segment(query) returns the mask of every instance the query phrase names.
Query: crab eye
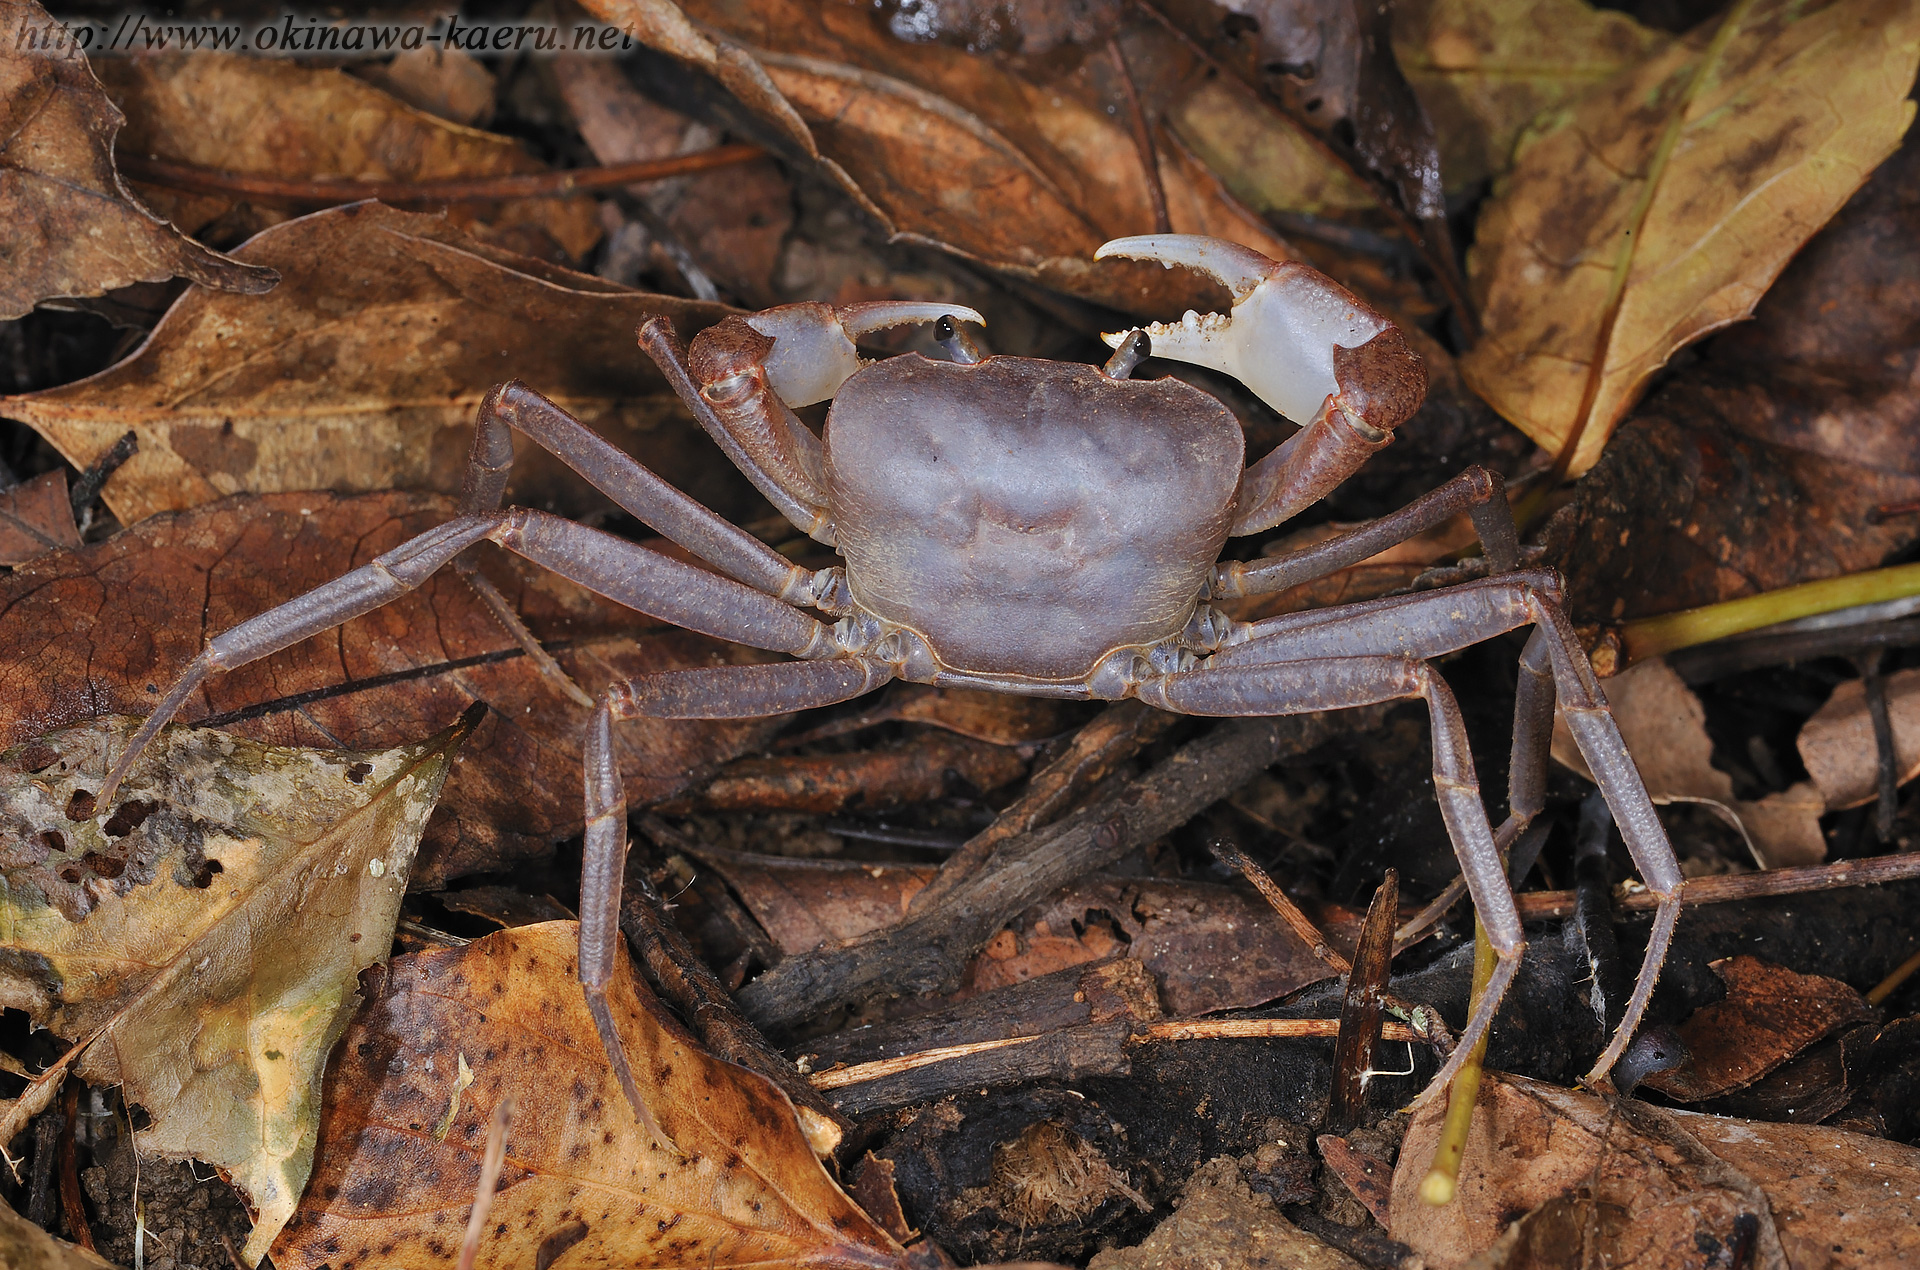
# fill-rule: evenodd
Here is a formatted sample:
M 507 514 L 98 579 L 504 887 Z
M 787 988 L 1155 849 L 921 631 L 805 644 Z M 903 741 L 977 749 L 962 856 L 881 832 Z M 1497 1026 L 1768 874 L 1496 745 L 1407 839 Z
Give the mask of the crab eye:
M 702 396 L 716 404 L 732 404 L 750 393 L 754 384 L 754 377 L 751 373 L 741 372 L 724 377 L 702 387 Z

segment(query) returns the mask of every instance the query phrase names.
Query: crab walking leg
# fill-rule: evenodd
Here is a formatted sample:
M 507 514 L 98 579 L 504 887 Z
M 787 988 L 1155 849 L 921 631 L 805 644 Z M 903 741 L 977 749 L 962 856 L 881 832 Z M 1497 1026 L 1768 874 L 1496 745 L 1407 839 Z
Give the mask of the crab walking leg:
M 626 802 L 611 727 L 615 720 L 638 718 L 755 718 L 837 703 L 875 689 L 893 677 L 890 669 L 879 663 L 845 656 L 818 660 L 658 673 L 611 685 L 603 695 L 587 729 L 583 756 L 585 823 L 580 912 L 578 976 L 604 1050 L 644 1130 L 664 1144 L 674 1145 L 650 1112 L 639 1089 L 605 995 L 620 953 L 619 917 L 627 844 Z
M 1515 733 L 1517 780 L 1513 818 L 1537 814 L 1555 698 L 1608 804 L 1644 883 L 1660 901 L 1633 995 L 1614 1035 L 1587 1078 L 1594 1083 L 1604 1078 L 1637 1029 L 1663 965 L 1679 915 L 1682 880 L 1673 852 L 1590 666 L 1559 603 L 1559 581 L 1550 570 L 1525 570 L 1429 592 L 1251 623 L 1249 640 L 1213 654 L 1200 671 L 1376 653 L 1428 659 L 1529 624 L 1537 628 L 1523 655 Z M 1468 872 L 1468 886 L 1478 905 L 1481 896 Z M 1541 672 L 1551 667 L 1551 688 Z
M 1499 963 L 1453 1052 L 1414 1105 L 1423 1105 L 1444 1090 L 1490 1024 L 1516 972 L 1525 948 L 1521 923 L 1488 822 L 1457 702 L 1441 677 L 1421 659 L 1391 656 L 1359 656 L 1310 663 L 1276 662 L 1211 668 L 1211 664 L 1142 683 L 1137 694 L 1151 706 L 1196 715 L 1274 715 L 1352 707 L 1399 699 L 1423 698 L 1428 704 L 1433 741 L 1435 791 L 1444 822 Z
M 636 611 L 718 638 L 809 658 L 828 656 L 837 650 L 829 628 L 775 598 L 620 538 L 541 512 L 514 508 L 508 511 L 465 515 L 417 536 L 337 579 L 245 621 L 209 641 L 138 730 L 96 796 L 96 805 L 106 809 L 129 767 L 195 689 L 212 675 L 245 665 L 381 607 L 422 584 L 469 547 L 488 539 Z
M 1216 568 L 1210 594 L 1225 598 L 1272 593 L 1331 574 L 1442 525 L 1463 511 L 1470 515 L 1494 573 L 1514 570 L 1519 560 L 1517 535 L 1500 474 L 1475 465 L 1410 504 L 1364 526 L 1292 553 L 1258 560 L 1225 562 Z

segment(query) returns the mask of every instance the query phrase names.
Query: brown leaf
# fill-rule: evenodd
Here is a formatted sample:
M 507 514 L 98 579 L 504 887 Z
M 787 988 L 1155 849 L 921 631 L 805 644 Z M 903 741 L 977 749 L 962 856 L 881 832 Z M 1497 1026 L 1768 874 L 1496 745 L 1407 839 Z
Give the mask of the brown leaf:
M 1707 344 L 1704 360 L 1660 389 L 1624 427 L 1545 534 L 1551 557 L 1569 579 L 1568 603 L 1577 620 L 1611 622 L 1700 606 L 1801 582 L 1877 567 L 1920 534 L 1916 517 L 1874 517 L 1875 507 L 1920 498 L 1920 286 L 1920 247 L 1910 229 L 1920 212 L 1920 136 L 1913 135 L 1784 271 L 1750 322 Z
M 237 251 L 239 258 L 274 265 L 286 281 L 262 299 L 190 290 L 133 356 L 97 376 L 45 392 L 0 399 L 0 413 L 30 423 L 82 469 L 132 427 L 140 450 L 105 486 L 105 502 L 126 524 L 235 493 L 298 489 L 374 490 L 401 487 L 459 490 L 477 404 L 491 386 L 515 376 L 560 402 L 617 445 L 645 452 L 653 470 L 725 513 L 740 508 L 739 480 L 682 412 L 676 398 L 635 343 L 633 330 L 648 315 L 667 314 L 689 335 L 726 312 L 719 306 L 634 292 L 479 244 L 438 218 L 366 204 L 314 214 L 267 230 Z M 556 460 L 523 443 L 508 498 L 569 513 L 604 504 Z
M 1761 868 L 1801 866 L 1824 861 L 1828 844 L 1817 820 L 1829 807 L 1817 789 L 1805 781 L 1754 802 L 1737 799 L 1731 777 L 1713 764 L 1704 705 L 1663 658 L 1637 664 L 1607 682 L 1606 695 L 1618 726 L 1655 804 L 1700 802 L 1737 825 Z M 1559 763 L 1591 781 L 1591 773 L 1561 714 L 1556 713 L 1551 753 Z
M 1453 1204 L 1437 1207 L 1423 1203 L 1417 1193 L 1434 1153 L 1446 1107 L 1438 1104 L 1417 1115 L 1402 1145 L 1394 1179 L 1393 1234 L 1438 1270 L 1450 1270 L 1493 1248 L 1485 1267 L 1561 1266 L 1570 1242 L 1582 1242 L 1597 1263 L 1628 1270 L 1713 1265 L 1744 1242 L 1749 1266 L 1789 1270 L 1838 1270 L 1906 1264 L 1920 1254 L 1920 1149 L 1817 1126 L 1768 1124 L 1659 1109 L 1629 1100 L 1609 1099 L 1490 1072 L 1482 1083 Z M 1533 1215 L 1509 1228 L 1516 1214 Z
M 112 1270 L 112 1264 L 94 1253 L 52 1236 L 0 1200 L 0 1263 L 18 1270 Z
M 1820 789 L 1828 808 L 1836 810 L 1860 805 L 1876 797 L 1879 755 L 1867 706 L 1863 680 L 1853 679 L 1838 684 L 1829 700 L 1803 725 L 1795 744 L 1814 784 Z M 1920 774 L 1920 670 L 1905 670 L 1886 676 L 1885 687 L 1889 717 L 1893 728 L 1897 784 L 1904 784 Z
M 1803 975 L 1751 956 L 1743 955 L 1711 963 L 1726 986 L 1726 997 L 1694 1012 L 1678 1029 L 1690 1055 L 1681 1066 L 1649 1075 L 1642 1083 L 1681 1102 L 1697 1102 L 1745 1087 L 1824 1037 L 1849 1024 L 1871 1021 L 1875 1014 L 1855 989 L 1825 976 Z
M 447 122 L 339 69 L 307 66 L 298 61 L 199 51 L 104 59 L 99 70 L 106 89 L 131 122 L 120 144 L 133 154 L 244 174 L 289 179 L 430 180 L 546 171 L 516 140 Z M 578 194 L 566 198 L 453 203 L 446 214 L 451 224 L 481 233 L 536 230 L 577 261 L 591 249 L 602 234 L 593 198 Z M 229 243 L 289 218 L 289 210 L 142 185 L 151 203 L 188 232 L 198 232 L 221 218 Z
M 492 1111 L 506 1097 L 516 1104 L 502 1171 L 476 1267 L 533 1266 L 546 1238 L 569 1226 L 569 1263 L 641 1266 L 895 1267 L 904 1254 L 827 1176 L 799 1128 L 791 1103 L 766 1079 L 706 1055 L 636 979 L 623 956 L 610 987 L 611 1006 L 649 1107 L 684 1155 L 644 1135 L 608 1065 L 575 979 L 577 926 L 555 922 L 499 932 L 464 947 L 395 958 L 379 991 L 346 1033 L 326 1086 L 326 1112 L 312 1186 L 272 1256 L 280 1270 L 314 1270 L 323 1265 L 439 1266 L 454 1256 L 468 1215 Z M 474 1075 L 470 1088 L 455 1096 L 457 1062 L 464 1058 Z M 449 1131 L 439 1140 L 427 1130 L 445 1120 Z
M 0 320 L 17 318 L 46 298 L 92 296 L 137 282 L 184 277 L 210 288 L 256 294 L 275 285 L 272 270 L 240 262 L 207 249 L 140 205 L 123 183 L 111 162 L 115 136 L 125 122 L 62 27 L 34 0 L 0 1 L 0 134 L 6 138 L 0 173 L 0 257 L 9 262 L 0 289 Z
M 273 743 L 373 750 L 405 742 L 445 726 L 477 699 L 493 707 L 461 761 L 425 838 L 414 881 L 425 890 L 468 872 L 501 868 L 581 831 L 580 740 L 587 713 L 549 685 L 459 577 L 448 573 L 417 592 L 329 634 L 208 682 L 180 714 L 188 722 L 222 719 L 221 727 Z M 153 518 L 99 545 L 43 558 L 0 580 L 0 746 L 107 711 L 141 714 L 211 635 L 342 573 L 451 515 L 450 500 L 408 492 L 350 496 L 310 493 L 238 498 L 186 513 Z M 516 608 L 577 679 L 592 689 L 618 676 L 754 656 L 737 647 L 668 629 L 504 556 L 489 556 L 486 570 Z M 628 796 L 636 802 L 655 800 L 767 735 L 768 722 L 623 724 L 618 735 Z
M 1523 143 L 1512 171 L 1480 218 L 1470 265 L 1487 336 L 1460 363 L 1468 382 L 1506 417 L 1551 451 L 1563 451 L 1573 474 L 1586 472 L 1649 378 L 1679 347 L 1747 315 L 1791 256 L 1897 146 L 1914 114 L 1906 95 L 1920 60 L 1920 12 L 1904 0 L 1843 0 L 1811 8 L 1778 0 L 1750 0 L 1688 38 L 1549 118 Z
M 1152 230 L 1151 196 L 1127 120 L 1090 60 L 1066 74 L 1026 79 L 1006 63 L 940 44 L 909 44 L 895 38 L 863 6 L 815 6 L 796 0 L 757 0 L 727 6 L 699 0 L 682 10 L 665 0 L 594 0 L 587 8 L 637 39 L 718 77 L 764 120 L 782 131 L 896 240 L 930 245 L 1010 274 L 1128 311 L 1176 315 L 1187 307 L 1214 308 L 1218 295 L 1201 281 L 1151 265 L 1090 261 L 1091 251 L 1109 237 Z M 1163 148 L 1159 167 L 1174 230 L 1230 237 L 1278 259 L 1293 254 L 1206 171 Z M 1156 55 L 1182 58 L 1150 27 Z
M 388 953 L 415 849 L 457 751 L 477 720 L 468 717 L 427 741 L 383 751 L 278 750 L 209 730 L 169 727 L 128 773 L 120 804 L 76 821 L 70 814 L 141 722 L 123 715 L 49 733 L 0 754 L 0 840 L 8 844 L 0 915 L 6 954 L 0 1001 L 83 1048 L 78 1073 L 95 1084 L 116 1084 L 152 1118 L 135 1136 L 139 1149 L 172 1159 L 200 1159 L 222 1168 L 249 1199 L 257 1221 L 245 1253 L 255 1264 L 292 1213 L 312 1162 L 322 1070 L 357 998 L 358 975 Z M 1 1143 L 20 1125 L 0 1127 Z
M 885 722 L 898 721 L 924 724 L 998 746 L 1030 745 L 1066 733 L 1081 716 L 1082 706 L 1055 699 L 1019 696 L 982 690 L 895 683 L 869 708 L 804 733 L 781 738 L 782 746 L 863 729 Z
M 0 492 L 0 565 L 17 565 L 53 551 L 79 548 L 81 540 L 75 523 L 64 469 L 56 469 Z
M 1203 1164 L 1190 1181 L 1178 1209 L 1137 1247 L 1101 1251 L 1092 1261 L 1088 1270 L 1211 1270 L 1215 1267 L 1287 1267 L 1291 1270 L 1357 1270 L 1359 1263 L 1289 1223 L 1269 1197 L 1255 1192 L 1228 1157 Z

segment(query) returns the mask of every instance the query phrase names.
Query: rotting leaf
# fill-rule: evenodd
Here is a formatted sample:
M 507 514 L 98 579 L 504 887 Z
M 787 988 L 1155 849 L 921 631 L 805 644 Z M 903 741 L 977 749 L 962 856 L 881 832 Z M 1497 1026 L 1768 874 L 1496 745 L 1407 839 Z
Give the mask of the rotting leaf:
M 1656 804 L 1700 802 L 1736 824 L 1763 869 L 1815 864 L 1825 859 L 1827 842 L 1817 820 L 1829 809 L 1826 800 L 1812 784 L 1805 781 L 1756 801 L 1737 800 L 1731 777 L 1711 763 L 1712 743 L 1705 726 L 1705 709 L 1697 696 L 1663 659 L 1651 659 L 1607 681 L 1606 695 L 1619 729 Z M 1551 753 L 1560 764 L 1590 780 L 1592 775 L 1561 715 L 1556 713 Z
M 1510 1230 L 1516 1213 L 1555 1223 L 1564 1236 L 1547 1247 L 1565 1253 L 1565 1233 L 1582 1240 L 1596 1263 L 1629 1270 L 1729 1263 L 1733 1246 L 1746 1242 L 1749 1266 L 1796 1270 L 1851 1270 L 1911 1263 L 1920 1253 L 1920 1149 L 1820 1126 L 1760 1123 L 1657 1108 L 1627 1099 L 1609 1099 L 1490 1071 L 1483 1083 L 1462 1163 L 1460 1195 L 1446 1207 L 1423 1204 L 1416 1194 L 1436 1145 L 1444 1104 L 1418 1114 L 1403 1141 L 1394 1180 L 1392 1233 L 1437 1270 L 1452 1270 L 1495 1248 L 1487 1266 L 1561 1265 L 1565 1260 L 1529 1261 L 1510 1248 L 1530 1235 L 1524 1223 Z
M 1806 7 L 1786 0 L 1743 0 L 1727 15 L 1546 119 L 1521 144 L 1513 168 L 1480 218 L 1470 271 L 1487 335 L 1460 364 L 1468 382 L 1508 419 L 1561 458 L 1563 470 L 1578 475 L 1593 465 L 1613 430 L 1651 376 L 1679 347 L 1747 315 L 1789 259 L 1896 147 L 1915 113 L 1907 94 L 1920 58 L 1920 11 L 1905 0 L 1845 0 Z
M 450 570 L 421 589 L 320 639 L 305 641 L 259 663 L 211 679 L 180 715 L 279 744 L 383 749 L 443 727 L 476 699 L 493 707 L 465 753 L 427 834 L 414 879 L 429 890 L 465 873 L 501 869 L 581 830 L 580 739 L 587 713 L 548 683 L 463 581 Z M 38 559 L 0 581 L 0 746 L 107 711 L 143 713 L 211 636 L 350 569 L 453 515 L 452 500 L 395 491 L 354 497 L 317 493 L 244 496 L 187 512 L 152 518 L 103 543 Z M 500 553 L 488 551 L 481 562 L 489 576 L 578 681 L 591 688 L 638 673 L 764 656 L 653 622 Z M 617 726 L 627 796 L 636 804 L 661 798 L 768 735 L 773 723 L 757 720 L 734 723 L 647 721 Z
M 1689 1056 L 1680 1066 L 1647 1076 L 1641 1083 L 1682 1102 L 1697 1102 L 1743 1088 L 1841 1027 L 1874 1020 L 1874 1012 L 1854 988 L 1825 976 L 1803 975 L 1746 954 L 1712 963 L 1711 969 L 1726 983 L 1726 997 L 1699 1009 L 1678 1027 Z
M 0 1264 L 16 1270 L 114 1270 L 112 1264 L 96 1254 L 52 1235 L 30 1221 L 0 1200 Z
M 0 399 L 0 413 L 30 423 L 83 469 L 132 427 L 140 450 L 104 487 L 105 502 L 126 524 L 235 493 L 306 489 L 460 488 L 475 409 L 491 386 L 515 377 L 558 401 L 618 446 L 647 449 L 649 466 L 693 495 L 732 511 L 740 486 L 634 342 L 634 328 L 649 315 L 666 314 L 689 336 L 727 312 L 718 305 L 639 293 L 476 243 L 439 218 L 363 204 L 319 213 L 271 228 L 236 251 L 239 258 L 274 265 L 286 280 L 268 297 L 237 297 L 196 289 L 180 298 L 135 355 L 96 376 L 40 393 Z M 569 513 L 602 504 L 552 457 L 523 444 L 509 498 Z
M 296 61 L 197 51 L 103 59 L 99 78 L 130 122 L 120 144 L 128 153 L 249 175 L 291 179 L 432 180 L 545 171 L 517 140 L 438 119 L 339 69 L 309 66 Z M 601 230 L 593 200 L 583 194 L 565 198 L 453 204 L 447 214 L 452 224 L 486 233 L 510 247 L 528 232 L 537 233 L 578 261 L 597 243 Z M 217 220 L 229 243 L 288 217 L 249 202 L 235 222 L 236 200 L 143 185 L 145 198 L 187 232 L 200 233 Z
M 256 1263 L 292 1213 L 312 1164 L 325 1059 L 358 1000 L 358 975 L 387 955 L 415 851 L 457 750 L 478 720 L 472 714 L 427 741 L 382 751 L 346 752 L 271 747 L 216 731 L 170 726 L 127 775 L 120 803 L 76 824 L 69 816 L 141 721 L 117 715 L 41 736 L 0 753 L 0 839 L 8 843 L 0 917 L 6 954 L 0 1002 L 85 1048 L 77 1072 L 96 1084 L 116 1084 L 152 1118 L 135 1136 L 140 1150 L 216 1164 L 243 1190 L 257 1216 L 246 1259 Z
M 0 0 L 0 133 L 6 140 L 0 159 L 0 258 L 8 262 L 0 286 L 0 321 L 19 317 L 46 298 L 92 296 L 137 282 L 184 277 L 214 289 L 256 294 L 275 285 L 272 269 L 228 258 L 199 244 L 141 206 L 122 182 L 111 161 L 115 135 L 125 122 L 65 30 L 34 0 Z
M 767 1079 L 707 1055 L 638 981 L 622 956 L 609 990 L 611 1007 L 650 1109 L 684 1156 L 644 1135 L 607 1063 L 576 980 L 577 925 L 555 922 L 498 932 L 463 947 L 395 958 L 377 994 L 348 1030 L 326 1084 L 327 1105 L 311 1189 L 272 1254 L 279 1270 L 317 1270 L 318 1266 L 442 1264 L 453 1255 L 465 1225 L 493 1110 L 507 1096 L 516 1102 L 503 1168 L 475 1267 L 533 1266 L 546 1240 L 565 1231 L 567 1263 L 648 1266 L 898 1267 L 904 1254 L 829 1178 L 801 1132 L 791 1103 Z M 467 1054 L 474 1076 L 443 1142 L 426 1132 L 443 1116 L 456 1081 L 455 1054 Z

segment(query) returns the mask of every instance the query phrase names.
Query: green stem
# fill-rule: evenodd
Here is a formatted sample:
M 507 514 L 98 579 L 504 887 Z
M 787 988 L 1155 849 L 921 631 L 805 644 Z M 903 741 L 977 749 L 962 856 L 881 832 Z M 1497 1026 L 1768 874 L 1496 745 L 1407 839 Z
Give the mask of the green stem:
M 1440 1206 L 1450 1203 L 1457 1194 L 1458 1176 L 1481 1080 L 1488 1035 L 1483 1034 L 1452 1081 L 1445 1121 L 1432 1164 L 1420 1187 L 1420 1197 L 1429 1205 Z M 1483 925 L 1476 914 L 1475 958 L 1469 1016 L 1477 1009 L 1497 963 L 1497 958 Z
M 1742 598 L 1625 623 L 1620 630 L 1627 662 L 1632 663 L 1694 645 L 1786 622 L 1868 604 L 1880 603 L 1920 595 L 1920 562 L 1795 585 Z

